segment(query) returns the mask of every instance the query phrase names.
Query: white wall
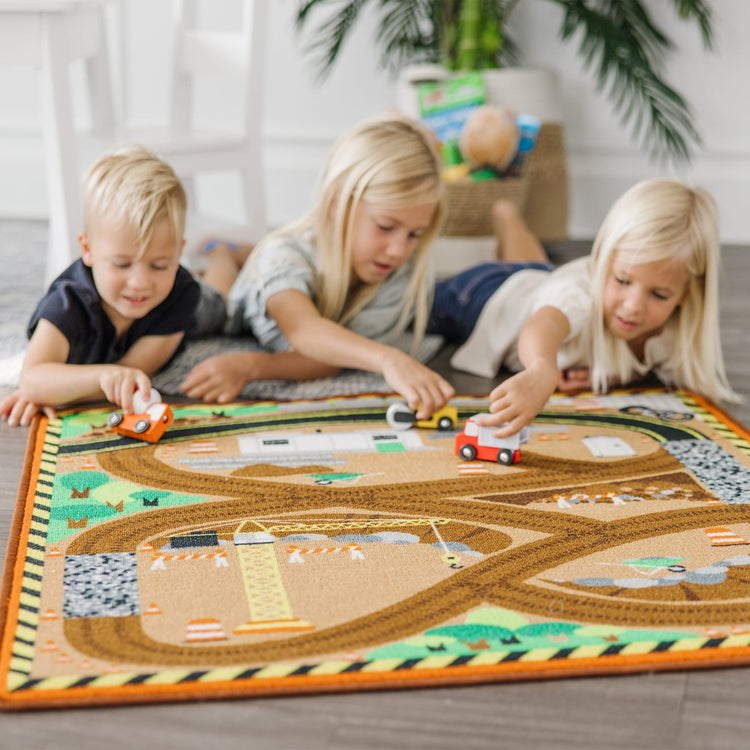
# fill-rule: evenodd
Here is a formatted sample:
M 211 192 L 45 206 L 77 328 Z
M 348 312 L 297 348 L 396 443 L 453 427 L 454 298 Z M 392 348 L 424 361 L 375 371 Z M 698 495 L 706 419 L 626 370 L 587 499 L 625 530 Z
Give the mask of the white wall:
M 715 17 L 715 52 L 704 52 L 697 29 L 677 23 L 666 3 L 647 3 L 655 18 L 673 36 L 677 47 L 666 68 L 666 79 L 686 97 L 695 115 L 695 123 L 704 141 L 690 165 L 677 172 L 653 165 L 631 142 L 629 129 L 620 126 L 605 97 L 595 95 L 592 77 L 582 71 L 575 44 L 562 45 L 556 40 L 557 17 L 555 13 L 540 13 L 540 8 L 549 11 L 549 3 L 533 0 L 533 12 L 524 19 L 533 22 L 520 27 L 519 42 L 534 62 L 555 66 L 561 75 L 573 203 L 570 228 L 573 237 L 591 236 L 611 201 L 634 181 L 643 177 L 673 174 L 704 186 L 714 194 L 720 206 L 723 239 L 728 242 L 747 242 L 750 234 L 750 90 L 747 80 L 750 73 L 750 51 L 745 34 L 750 27 L 750 4 L 726 0 L 715 0 L 710 3 Z
M 262 104 L 265 160 L 270 220 L 275 225 L 295 217 L 308 203 L 316 177 L 333 139 L 354 122 L 396 104 L 395 81 L 379 67 L 371 23 L 361 21 L 331 76 L 322 84 L 315 80 L 310 59 L 302 55 L 303 40 L 294 33 L 295 0 L 268 0 L 269 18 L 265 99 Z M 667 79 L 690 101 L 704 143 L 689 166 L 677 174 L 709 188 L 718 200 L 722 216 L 722 238 L 727 242 L 750 242 L 750 99 L 747 79 L 750 72 L 750 48 L 744 37 L 750 25 L 750 4 L 733 0 L 716 0 L 711 4 L 715 14 L 716 51 L 704 53 L 696 30 L 677 23 L 665 3 L 649 3 L 649 8 L 675 39 L 678 49 L 666 68 Z M 636 179 L 674 172 L 653 164 L 630 141 L 629 130 L 619 124 L 604 96 L 596 95 L 593 77 L 582 71 L 574 43 L 563 45 L 557 40 L 558 9 L 543 0 L 526 0 L 516 10 L 515 34 L 527 63 L 553 66 L 561 80 L 571 193 L 570 235 L 574 238 L 591 238 L 611 201 Z M 46 209 L 35 73 L 20 68 L 0 68 L 0 217 L 44 217 Z M 165 118 L 166 57 L 170 9 L 167 0 L 129 0 L 125 3 L 127 68 L 135 83 L 126 101 L 126 114 L 133 124 L 153 124 Z M 232 101 L 216 91 L 205 92 L 205 120 L 232 116 Z M 217 178 L 203 186 L 220 207 L 233 204 L 232 182 Z M 84 124 L 87 116 L 80 71 L 73 70 L 78 118 Z M 219 1 L 213 0 L 206 13 L 222 14 Z M 235 11 L 239 0 L 225 0 Z

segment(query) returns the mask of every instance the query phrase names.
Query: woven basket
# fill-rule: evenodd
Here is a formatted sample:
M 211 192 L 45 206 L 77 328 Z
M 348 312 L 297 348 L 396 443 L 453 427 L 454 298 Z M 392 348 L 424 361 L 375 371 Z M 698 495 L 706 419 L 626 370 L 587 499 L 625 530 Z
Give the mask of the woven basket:
M 467 179 L 448 183 L 446 187 L 446 216 L 440 234 L 444 236 L 492 236 L 494 232 L 491 209 L 493 204 L 501 198 L 512 200 L 518 207 L 534 235 L 543 242 L 567 239 L 568 199 L 568 177 L 562 125 L 545 121 L 541 127 L 533 150 L 524 166 L 522 177 L 473 182 Z
M 533 150 L 530 156 L 526 175 L 528 179 L 528 193 L 522 208 L 522 214 L 532 233 L 542 242 L 551 242 L 567 239 L 568 235 L 567 227 L 569 203 L 568 173 L 563 128 L 559 123 L 544 122 L 541 127 Z
M 527 173 L 520 177 L 488 180 L 475 182 L 468 179 L 460 180 L 446 184 L 446 216 L 440 232 L 444 236 L 485 236 L 494 234 L 491 209 L 494 203 L 501 198 L 512 200 L 521 210 L 525 204 L 529 182 Z

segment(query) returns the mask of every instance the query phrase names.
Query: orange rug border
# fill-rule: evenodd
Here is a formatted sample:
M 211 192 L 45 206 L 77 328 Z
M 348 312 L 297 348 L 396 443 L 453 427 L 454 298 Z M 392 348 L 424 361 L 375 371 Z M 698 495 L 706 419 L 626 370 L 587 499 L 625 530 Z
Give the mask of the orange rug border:
M 728 646 L 724 647 L 706 647 L 688 652 L 666 652 L 576 658 L 557 661 L 517 661 L 478 665 L 441 666 L 395 671 L 292 675 L 281 677 L 259 677 L 189 684 L 150 684 L 146 681 L 137 684 L 90 688 L 85 686 L 57 689 L 8 691 L 4 684 L 0 687 L 0 711 L 64 708 L 269 697 L 273 696 L 352 692 L 358 690 L 372 690 L 449 687 L 493 683 L 510 683 L 533 680 L 661 672 L 684 670 L 740 667 L 750 664 L 750 646 Z M 23 559 L 18 554 L 31 521 L 36 491 L 30 484 L 40 465 L 49 419 L 39 414 L 30 427 L 13 520 L 11 525 L 0 587 L 0 624 L 2 631 L 0 642 L 0 676 L 5 677 L 11 655 L 9 644 L 15 640 L 15 631 L 8 627 L 11 613 L 18 611 L 20 591 L 14 592 L 13 585 L 23 567 Z M 744 439 L 750 441 L 750 431 L 724 410 L 706 398 L 688 390 L 652 387 L 620 389 L 611 393 L 670 392 L 680 391 Z M 395 394 L 374 393 L 337 397 L 333 399 L 361 398 L 368 396 L 389 396 Z M 485 394 L 461 394 L 463 398 L 484 397 Z M 328 397 L 319 399 L 302 399 L 306 402 L 333 400 Z M 596 395 L 588 391 L 569 395 Z M 259 401 L 235 402 L 253 404 L 268 401 Z

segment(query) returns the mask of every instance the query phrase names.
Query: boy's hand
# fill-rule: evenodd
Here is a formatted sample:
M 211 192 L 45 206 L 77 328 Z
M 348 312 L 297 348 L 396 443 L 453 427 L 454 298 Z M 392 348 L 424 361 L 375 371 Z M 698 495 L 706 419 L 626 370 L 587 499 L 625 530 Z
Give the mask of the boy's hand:
M 35 415 L 40 412 L 44 413 L 48 418 L 53 419 L 56 417 L 56 411 L 52 406 L 33 403 L 22 397 L 20 391 L 16 390 L 4 398 L 0 403 L 0 418 L 7 420 L 9 426 L 28 426 Z
M 120 406 L 125 413 L 133 413 L 133 394 L 138 389 L 144 402 L 149 400 L 151 386 L 149 377 L 141 370 L 120 365 L 105 365 L 99 380 L 99 385 L 107 400 Z
M 248 381 L 263 379 L 260 372 L 254 375 L 251 366 L 255 358 L 251 352 L 241 353 L 227 353 L 214 356 L 196 365 L 188 374 L 180 385 L 180 390 L 191 398 L 201 399 L 206 402 L 227 403 L 237 397 Z M 258 362 L 264 358 L 265 353 L 259 352 L 257 356 Z
M 507 422 L 507 425 L 493 433 L 497 437 L 507 437 L 518 432 L 525 426 L 529 425 L 545 405 L 550 396 L 554 392 L 558 376 L 556 369 L 543 367 L 539 368 L 523 370 L 499 384 L 490 394 L 490 412 L 493 416 L 477 419 L 484 426 L 500 425 Z
M 453 387 L 441 376 L 403 352 L 394 348 L 383 362 L 382 373 L 384 378 L 392 388 L 406 398 L 409 408 L 413 411 L 417 410 L 416 419 L 427 419 L 436 411 L 445 405 L 455 393 Z

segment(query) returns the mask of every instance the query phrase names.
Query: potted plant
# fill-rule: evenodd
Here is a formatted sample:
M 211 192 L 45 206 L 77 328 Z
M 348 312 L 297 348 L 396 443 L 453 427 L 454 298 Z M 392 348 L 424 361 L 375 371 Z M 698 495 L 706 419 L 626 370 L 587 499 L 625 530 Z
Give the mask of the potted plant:
M 701 142 L 688 103 L 663 77 L 661 70 L 663 60 L 673 47 L 670 36 L 655 23 L 641 0 L 597 0 L 591 3 L 580 0 L 549 0 L 564 11 L 558 35 L 563 43 L 576 41 L 584 66 L 595 77 L 598 90 L 605 91 L 614 109 L 631 128 L 632 134 L 653 157 L 682 162 L 690 160 L 692 147 Z M 508 21 L 520 0 L 378 0 L 376 5 L 379 18 L 376 37 L 384 65 L 395 72 L 412 63 L 439 63 L 449 70 L 477 70 L 513 66 L 519 59 L 518 49 L 508 34 Z M 318 56 L 319 70 L 324 75 L 332 68 L 345 41 L 367 0 L 302 0 L 296 18 L 298 32 L 310 29 L 314 12 L 330 8 L 332 12 L 313 28 L 308 52 Z M 705 48 L 711 48 L 713 38 L 711 13 L 707 0 L 672 0 L 671 5 L 679 19 L 699 26 Z

